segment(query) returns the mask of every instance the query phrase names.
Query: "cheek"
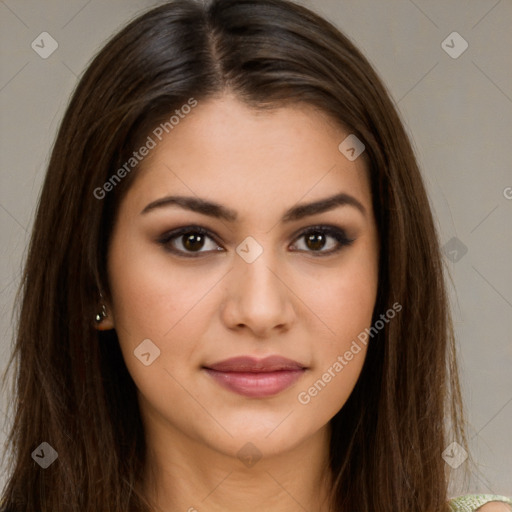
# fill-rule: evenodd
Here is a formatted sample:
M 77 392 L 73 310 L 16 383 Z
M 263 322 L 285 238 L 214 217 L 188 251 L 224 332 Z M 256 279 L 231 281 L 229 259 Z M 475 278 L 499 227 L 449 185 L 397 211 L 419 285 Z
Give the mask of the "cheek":
M 361 244 L 357 250 L 347 254 L 346 259 L 335 269 L 323 269 L 312 276 L 308 286 L 302 289 L 301 297 L 317 319 L 317 325 L 322 331 L 322 339 L 326 342 L 316 349 L 320 355 L 324 351 L 330 354 L 335 350 L 343 352 L 355 337 L 370 326 L 376 299 L 378 284 L 378 265 L 374 248 Z
M 187 320 L 188 315 L 201 306 L 201 299 L 215 283 L 215 277 L 206 271 L 199 278 L 200 270 L 192 266 L 185 268 L 172 264 L 169 255 L 160 247 L 155 244 L 150 246 L 145 242 L 137 245 L 137 233 L 121 233 L 114 238 L 109 254 L 109 273 L 113 298 L 115 327 L 119 334 L 125 331 L 131 338 L 152 337 L 160 339 L 170 337 L 175 330 L 179 329 L 182 322 Z
M 336 286 L 332 285 L 322 302 L 313 307 L 321 312 L 320 316 L 329 329 L 325 328 L 325 335 L 315 337 L 314 358 L 310 376 L 298 390 L 296 398 L 300 411 L 309 418 L 315 418 L 315 424 L 326 424 L 345 405 L 358 380 L 366 357 L 368 338 L 364 330 L 370 328 L 375 299 L 372 283 L 362 289 L 359 285 L 361 281 L 353 282 L 352 278 L 346 281 L 342 280 Z M 328 300 L 328 294 L 332 294 L 333 300 Z
M 190 268 L 185 270 L 169 264 L 168 257 L 163 251 L 141 250 L 127 238 L 118 237 L 113 242 L 109 256 L 109 274 L 112 292 L 114 322 L 120 345 L 128 368 L 134 379 L 147 378 L 147 368 L 136 358 L 134 353 L 143 341 L 149 339 L 160 352 L 153 365 L 151 375 L 157 367 L 164 367 L 174 374 L 181 375 L 194 359 L 194 354 L 205 327 L 211 320 L 210 316 L 215 309 L 207 310 L 208 292 L 218 280 L 218 276 L 208 273 L 198 279 L 198 269 Z
M 322 292 L 310 296 L 308 304 L 313 311 L 317 312 L 321 322 L 317 322 L 317 332 L 321 329 L 323 334 L 317 334 L 313 348 L 314 360 L 313 377 L 328 382 L 332 380 L 337 382 L 339 393 L 331 389 L 334 398 L 344 396 L 343 390 L 352 387 L 356 382 L 365 359 L 368 338 L 366 337 L 365 330 L 370 328 L 376 295 L 376 283 L 371 275 L 359 275 L 355 273 L 350 273 L 335 280 L 327 280 Z M 337 375 L 335 379 L 325 373 L 329 371 Z M 343 369 L 339 366 L 341 356 Z
M 297 401 L 307 414 L 316 417 L 318 421 L 327 422 L 342 408 L 350 395 L 358 379 L 365 360 L 369 338 L 366 330 L 370 328 L 374 309 L 378 285 L 378 261 L 374 246 L 361 244 L 358 251 L 354 251 L 335 272 L 321 273 L 314 276 L 318 287 L 308 294 L 304 301 L 318 317 L 314 349 L 314 364 L 310 376 L 298 392 Z
M 376 297 L 376 285 L 369 275 L 359 275 L 354 272 L 339 277 L 336 281 L 330 281 L 324 289 L 318 310 L 323 321 L 330 329 L 330 333 L 334 343 L 338 345 L 349 338 L 356 336 L 360 331 L 370 325 Z
M 200 413 L 182 386 L 190 381 L 190 374 L 194 373 L 199 343 L 206 326 L 211 320 L 206 309 L 208 298 L 207 293 L 219 278 L 207 274 L 199 280 L 197 269 L 179 270 L 165 262 L 165 255 L 149 254 L 120 244 L 111 246 L 110 277 L 114 308 L 114 321 L 120 347 L 128 370 L 138 389 L 140 398 L 150 410 L 169 411 L 169 403 L 179 412 L 179 418 L 174 418 L 175 423 L 193 421 L 188 415 Z M 141 355 L 150 352 L 149 358 Z

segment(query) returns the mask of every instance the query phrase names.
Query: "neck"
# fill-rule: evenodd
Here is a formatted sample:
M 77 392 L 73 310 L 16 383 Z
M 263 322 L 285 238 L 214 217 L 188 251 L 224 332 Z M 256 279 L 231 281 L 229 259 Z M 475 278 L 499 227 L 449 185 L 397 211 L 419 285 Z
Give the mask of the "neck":
M 330 512 L 328 497 L 331 484 L 329 465 L 329 430 L 327 426 L 288 451 L 266 455 L 257 461 L 250 456 L 258 453 L 254 447 L 246 446 L 247 458 L 223 453 L 187 436 L 182 431 L 173 431 L 168 424 L 166 429 L 154 429 L 146 433 L 147 443 L 147 461 L 144 485 L 145 494 L 154 505 L 155 512 L 233 512 L 243 510 L 264 510 L 268 512 L 296 512 L 306 510 Z

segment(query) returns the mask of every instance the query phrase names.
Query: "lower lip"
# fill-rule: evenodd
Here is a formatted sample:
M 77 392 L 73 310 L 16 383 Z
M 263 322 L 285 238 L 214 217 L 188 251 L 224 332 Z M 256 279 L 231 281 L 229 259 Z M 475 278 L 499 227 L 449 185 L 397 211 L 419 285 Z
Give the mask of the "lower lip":
M 257 398 L 273 396 L 285 390 L 293 384 L 304 374 L 305 370 L 303 369 L 256 373 L 250 372 L 221 372 L 205 368 L 205 371 L 223 387 L 244 396 Z

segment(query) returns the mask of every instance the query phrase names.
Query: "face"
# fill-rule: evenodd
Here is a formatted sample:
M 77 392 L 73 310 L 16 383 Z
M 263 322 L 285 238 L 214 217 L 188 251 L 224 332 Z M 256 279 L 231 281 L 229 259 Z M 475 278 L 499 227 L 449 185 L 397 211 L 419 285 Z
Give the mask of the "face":
M 116 329 L 126 365 L 138 389 L 141 412 L 148 431 L 162 430 L 177 438 L 182 436 L 232 457 L 249 441 L 264 455 L 288 450 L 326 429 L 329 421 L 344 405 L 358 379 L 366 353 L 366 344 L 353 341 L 370 326 L 378 285 L 378 240 L 364 155 L 351 162 L 337 147 L 349 135 L 324 115 L 308 106 L 287 107 L 264 113 L 252 110 L 229 95 L 199 104 L 158 142 L 148 155 L 120 205 L 108 253 L 108 269 L 112 300 L 108 305 L 111 325 Z M 327 205 L 326 199 L 339 196 Z

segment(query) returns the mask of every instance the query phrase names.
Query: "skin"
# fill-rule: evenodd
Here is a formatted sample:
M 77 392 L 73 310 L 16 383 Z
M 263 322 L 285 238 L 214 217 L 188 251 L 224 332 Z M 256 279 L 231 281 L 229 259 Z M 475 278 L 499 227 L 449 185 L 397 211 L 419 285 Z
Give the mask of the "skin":
M 478 512 L 510 512 L 512 509 L 508 504 L 501 502 L 490 502 L 477 509 Z
M 345 403 L 359 377 L 366 353 L 366 346 L 306 405 L 301 404 L 296 396 L 317 381 L 371 322 L 378 285 L 378 239 L 364 154 L 351 163 L 337 148 L 348 134 L 321 112 L 303 104 L 262 113 L 249 108 L 230 95 L 201 102 L 149 153 L 120 206 L 108 253 L 108 271 L 112 300 L 107 304 L 108 316 L 101 328 L 115 328 L 128 370 L 137 386 L 140 409 L 145 428 L 149 455 L 144 489 L 158 511 L 169 512 L 263 510 L 271 512 L 306 510 L 327 512 L 329 421 Z M 309 367 L 299 380 L 283 392 L 268 398 L 248 398 L 221 387 L 201 367 L 239 355 L 263 356 L 280 354 Z M 148 204 L 167 195 L 199 196 L 238 211 L 238 219 L 232 223 L 172 205 L 141 213 Z M 157 240 L 172 229 L 198 224 L 213 233 L 196 252 L 198 259 L 169 253 Z M 280 219 L 288 208 L 329 197 L 341 191 L 351 195 L 364 207 L 365 213 L 348 204 L 285 224 Z M 323 246 L 307 245 L 304 229 L 327 224 L 343 229 L 354 242 L 327 256 L 314 256 L 339 246 L 329 234 Z M 253 263 L 246 262 L 235 250 L 247 236 L 253 237 L 264 251 Z M 144 339 L 150 339 L 160 350 L 160 356 L 146 367 L 133 353 Z M 249 468 L 236 455 L 249 441 L 261 459 Z M 166 244 L 187 253 L 184 236 Z

